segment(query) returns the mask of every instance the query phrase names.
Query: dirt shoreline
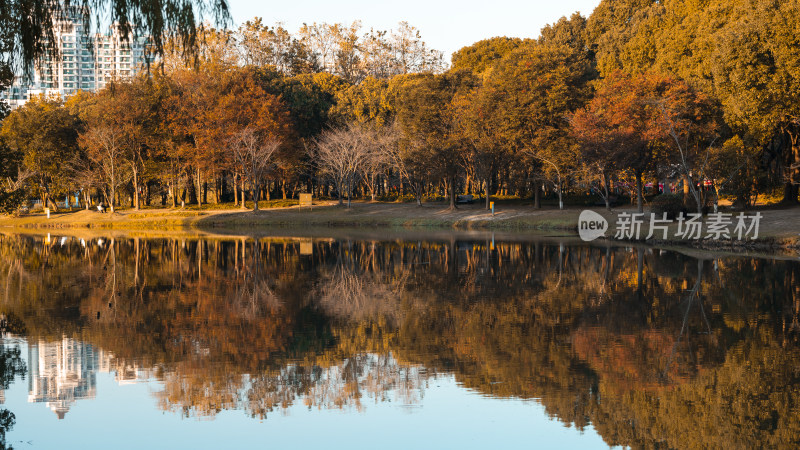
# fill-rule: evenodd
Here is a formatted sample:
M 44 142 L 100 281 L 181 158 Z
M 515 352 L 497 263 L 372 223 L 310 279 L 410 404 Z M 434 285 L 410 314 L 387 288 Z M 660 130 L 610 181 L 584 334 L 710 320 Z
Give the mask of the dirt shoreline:
M 163 209 L 123 210 L 113 214 L 82 210 L 52 214 L 49 219 L 43 214 L 31 214 L 18 217 L 0 216 L 0 229 L 7 231 L 18 230 L 88 229 L 99 231 L 155 232 L 188 231 L 201 233 L 246 234 L 262 233 L 270 229 L 294 230 L 343 228 L 348 229 L 440 231 L 448 230 L 467 231 L 496 231 L 513 234 L 525 234 L 538 232 L 557 233 L 577 237 L 579 215 L 585 208 L 571 207 L 564 210 L 552 209 L 536 210 L 528 206 L 499 206 L 494 215 L 479 205 L 463 205 L 454 211 L 441 204 L 416 205 L 385 203 L 354 203 L 351 209 L 337 206 L 332 202 L 308 208 L 292 207 L 272 208 L 256 212 L 237 209 Z M 659 246 L 684 246 L 703 250 L 752 251 L 780 251 L 800 254 L 800 207 L 763 209 L 758 239 L 754 241 L 669 239 L 665 240 L 631 241 Z M 602 208 L 590 208 L 607 219 L 610 228 L 601 240 L 619 242 L 613 238 L 618 213 L 633 212 L 632 208 L 617 208 L 609 212 Z

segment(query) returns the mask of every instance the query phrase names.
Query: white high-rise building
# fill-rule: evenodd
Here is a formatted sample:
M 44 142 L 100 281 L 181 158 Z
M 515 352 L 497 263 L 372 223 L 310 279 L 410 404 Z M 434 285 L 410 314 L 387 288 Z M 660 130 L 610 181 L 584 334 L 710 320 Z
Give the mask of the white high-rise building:
M 57 41 L 59 60 L 53 60 L 49 57 L 44 57 L 42 61 L 36 65 L 32 79 L 24 76 L 18 77 L 8 91 L 0 92 L 0 99 L 5 99 L 12 109 L 23 105 L 33 96 L 42 94 L 68 97 L 79 90 L 94 91 L 103 88 L 110 80 L 130 78 L 145 64 L 145 51 L 146 39 L 130 37 L 126 42 L 116 26 L 112 26 L 109 33 L 89 35 L 84 33 L 82 19 L 76 14 L 67 14 L 65 19 L 57 21 L 54 34 Z

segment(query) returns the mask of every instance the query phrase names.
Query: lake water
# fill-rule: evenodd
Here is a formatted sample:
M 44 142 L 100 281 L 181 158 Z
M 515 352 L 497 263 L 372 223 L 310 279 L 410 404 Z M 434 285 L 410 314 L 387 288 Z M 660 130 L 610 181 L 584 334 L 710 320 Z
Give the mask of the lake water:
M 588 245 L 564 237 L 508 239 L 498 235 L 340 234 L 336 236 L 223 238 L 0 235 L 0 389 L 0 424 L 6 447 L 25 448 L 455 448 L 794 447 L 800 444 L 800 261 L 635 247 Z

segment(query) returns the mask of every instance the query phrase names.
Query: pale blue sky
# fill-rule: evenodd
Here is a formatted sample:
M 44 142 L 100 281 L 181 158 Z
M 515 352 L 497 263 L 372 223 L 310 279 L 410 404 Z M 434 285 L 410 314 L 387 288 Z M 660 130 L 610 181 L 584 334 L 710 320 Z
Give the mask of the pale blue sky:
M 295 33 L 302 23 L 324 22 L 333 23 L 337 22 L 350 23 L 354 20 L 361 20 L 364 29 L 393 29 L 398 22 L 405 20 L 419 29 L 423 38 L 430 47 L 444 51 L 448 62 L 452 52 L 482 39 L 497 36 L 524 37 L 537 37 L 542 27 L 576 11 L 588 16 L 601 0 L 559 0 L 551 1 L 531 0 L 527 1 L 517 0 L 456 1 L 450 0 L 411 0 L 388 2 L 361 0 L 299 0 L 291 1 L 229 0 L 233 18 L 236 26 L 256 16 L 261 17 L 268 24 L 283 22 L 286 28 Z

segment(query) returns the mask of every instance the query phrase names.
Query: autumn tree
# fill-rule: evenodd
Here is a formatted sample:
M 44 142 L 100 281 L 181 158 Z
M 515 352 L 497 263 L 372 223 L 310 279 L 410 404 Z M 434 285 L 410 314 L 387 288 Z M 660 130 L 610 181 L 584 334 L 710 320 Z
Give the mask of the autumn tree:
M 235 35 L 237 47 L 244 65 L 250 65 L 258 67 L 271 66 L 283 74 L 289 76 L 313 72 L 317 69 L 316 63 L 304 41 L 294 36 L 279 23 L 272 27 L 263 24 L 262 18 L 258 17 L 250 21 L 245 22 L 237 31 Z
M 318 64 L 321 70 L 338 75 L 351 83 L 358 83 L 368 76 L 376 78 L 389 78 L 395 75 L 413 73 L 438 72 L 444 68 L 443 56 L 441 52 L 428 47 L 421 37 L 419 30 L 406 22 L 400 22 L 396 29 L 385 31 L 372 29 L 363 36 L 359 34 L 362 26 L 358 20 L 349 25 L 338 23 L 304 24 L 298 33 L 301 41 L 310 51 L 312 61 Z
M 274 158 L 282 147 L 288 147 L 295 136 L 288 110 L 279 98 L 264 91 L 259 84 L 253 70 L 241 69 L 231 73 L 229 80 L 219 98 L 210 112 L 210 116 L 215 118 L 212 132 L 222 140 L 222 146 L 228 146 L 227 160 L 235 162 L 233 167 L 234 173 L 241 176 L 242 190 L 241 206 L 244 207 L 244 188 L 245 178 L 250 185 L 254 204 L 254 211 L 258 211 L 258 202 L 264 177 L 274 165 Z
M 225 92 L 223 88 L 228 72 L 224 67 L 209 68 L 205 71 L 181 71 L 174 74 L 171 95 L 167 98 L 168 118 L 172 132 L 176 139 L 175 144 L 176 156 L 184 162 L 183 166 L 192 176 L 195 200 L 199 206 L 203 203 L 203 188 L 206 175 L 218 171 L 223 149 L 218 119 L 215 115 L 220 96 Z
M 340 77 L 329 73 L 302 74 L 291 77 L 283 77 L 277 71 L 259 67 L 256 71 L 256 78 L 260 87 L 269 94 L 280 97 L 288 110 L 295 138 L 282 147 L 275 159 L 276 167 L 269 177 L 266 193 L 270 196 L 270 185 L 279 190 L 285 199 L 303 182 L 308 183 L 307 189 L 313 188 L 309 185 L 313 179 L 313 164 L 309 164 L 310 150 L 313 146 L 313 140 L 325 129 L 332 124 L 331 111 L 335 105 L 338 93 L 350 85 Z
M 414 160 L 412 164 L 426 166 L 430 182 L 438 179 L 443 181 L 449 198 L 450 208 L 456 208 L 456 191 L 462 167 L 459 154 L 467 143 L 459 133 L 456 124 L 453 102 L 458 94 L 470 91 L 478 82 L 470 71 L 457 71 L 439 75 L 429 74 L 414 75 L 398 78 L 392 88 L 395 96 L 396 120 L 402 134 L 401 143 L 407 150 L 406 157 Z
M 407 22 L 403 21 L 398 24 L 397 29 L 390 32 L 390 40 L 389 44 L 395 56 L 397 74 L 420 73 L 424 73 L 428 72 L 433 73 L 439 72 L 444 66 L 442 53 L 434 49 L 430 49 L 422 39 L 419 30 Z
M 132 195 L 134 208 L 139 211 L 141 204 L 141 193 L 144 192 L 147 181 L 142 178 L 151 149 L 157 145 L 159 121 L 163 118 L 160 113 L 162 93 L 158 89 L 159 85 L 155 83 L 145 74 L 128 81 L 116 83 L 101 91 L 96 107 L 104 110 L 97 112 L 105 117 L 105 123 L 120 132 L 122 137 L 121 143 L 124 151 L 124 157 L 129 167 L 133 191 Z
M 767 168 L 774 182 L 784 184 L 784 203 L 797 203 L 800 160 L 798 149 L 798 89 L 794 74 L 800 60 L 794 40 L 794 25 L 800 15 L 800 7 L 796 1 L 781 2 L 773 0 L 718 2 L 697 2 L 637 0 L 602 1 L 588 21 L 588 41 L 596 48 L 599 71 L 606 77 L 618 68 L 628 72 L 654 71 L 676 75 L 720 103 L 723 116 L 731 134 L 737 134 L 750 153 L 761 152 L 766 157 L 758 166 L 763 173 Z
M 600 175 L 607 205 L 608 178 L 614 172 L 619 173 L 629 170 L 633 172 L 638 211 L 642 212 L 643 198 L 643 178 L 645 174 L 677 168 L 684 180 L 687 194 L 691 193 L 699 212 L 706 203 L 706 191 L 697 187 L 713 172 L 710 163 L 714 145 L 719 138 L 718 114 L 710 98 L 689 86 L 686 82 L 653 72 L 631 76 L 618 70 L 598 83 L 595 96 L 585 108 L 578 111 L 571 118 L 573 135 L 581 142 L 581 159 Z M 728 176 L 716 173 L 723 178 Z
M 337 92 L 335 102 L 330 112 L 333 120 L 341 123 L 356 122 L 363 124 L 373 124 L 377 126 L 384 126 L 393 120 L 394 107 L 389 90 L 389 83 L 384 80 L 368 77 L 359 84 L 349 86 Z
M 453 53 L 451 60 L 451 70 L 470 70 L 479 74 L 494 66 L 498 62 L 508 54 L 522 45 L 528 44 L 526 41 L 518 38 L 500 37 L 496 37 L 479 41 L 469 46 L 464 47 Z
M 129 173 L 125 159 L 124 142 L 123 133 L 112 125 L 90 119 L 85 132 L 81 134 L 80 139 L 81 146 L 86 150 L 88 157 L 100 172 L 107 189 L 101 189 L 112 214 L 114 214 L 118 190 L 123 183 L 127 182 Z
M 49 98 L 39 97 L 32 99 L 24 106 L 16 110 L 3 120 L 0 135 L 10 151 L 22 156 L 24 166 L 31 174 L 32 187 L 41 199 L 44 207 L 58 208 L 51 198 L 66 186 L 64 165 L 76 151 L 78 134 L 80 128 L 78 118 L 63 107 L 63 101 L 59 98 Z
M 729 19 L 715 35 L 716 46 L 712 58 L 715 89 L 724 109 L 726 121 L 754 143 L 765 147 L 777 166 L 784 189 L 783 203 L 797 205 L 800 185 L 800 82 L 796 75 L 800 69 L 800 50 L 796 44 L 797 22 L 800 18 L 800 2 L 794 1 L 761 0 L 756 2 L 735 1 Z
M 246 127 L 231 135 L 229 145 L 233 151 L 235 160 L 240 169 L 243 178 L 249 181 L 254 206 L 252 211 L 257 212 L 262 179 L 270 169 L 272 157 L 281 145 L 280 141 L 274 138 L 260 136 L 253 128 Z M 242 197 L 242 208 L 246 204 Z
M 713 179 L 716 174 L 721 180 L 727 178 L 730 174 L 714 172 L 715 166 L 710 164 L 713 157 L 712 147 L 718 144 L 720 127 L 716 120 L 719 116 L 714 105 L 706 95 L 693 89 L 687 83 L 674 79 L 665 79 L 661 83 L 654 99 L 656 109 L 655 124 L 667 137 L 664 143 L 667 150 L 665 159 L 679 169 L 693 198 L 698 214 L 702 213 L 704 207 L 707 203 L 708 192 L 704 187 L 705 179 Z
M 614 124 L 612 119 L 598 104 L 602 102 L 599 92 L 597 97 L 590 102 L 585 109 L 579 109 L 570 118 L 571 127 L 570 131 L 580 146 L 580 161 L 584 174 L 584 178 L 590 186 L 593 186 L 603 199 L 607 210 L 611 210 L 611 180 L 617 170 L 615 153 L 624 143 L 626 136 L 624 130 Z
M 589 82 L 594 75 L 592 65 L 583 51 L 577 51 L 566 45 L 530 44 L 517 48 L 497 64 L 484 84 L 484 95 L 488 101 L 485 114 L 491 118 L 494 137 L 519 161 L 526 161 L 537 173 L 534 178 L 552 180 L 561 199 L 565 174 L 574 167 L 576 147 L 568 134 L 568 115 L 587 101 L 590 93 Z M 535 207 L 539 207 L 540 188 L 534 180 Z
M 371 147 L 370 132 L 356 124 L 350 124 L 340 128 L 328 130 L 322 133 L 315 143 L 314 160 L 321 170 L 333 180 L 338 194 L 339 205 L 343 205 L 343 194 L 346 193 L 347 201 L 347 207 L 350 208 L 352 191 L 355 183 L 370 161 L 370 153 L 375 150 Z
M 451 106 L 455 128 L 460 135 L 466 142 L 464 149 L 459 155 L 467 176 L 467 183 L 473 181 L 482 184 L 485 196 L 485 208 L 489 210 L 491 197 L 494 187 L 492 181 L 498 171 L 507 159 L 508 155 L 503 147 L 496 138 L 491 113 L 495 101 L 490 91 L 480 85 L 467 92 L 464 92 L 454 97 Z
M 663 161 L 663 145 L 668 136 L 668 132 L 662 125 L 661 95 L 670 85 L 670 81 L 652 73 L 646 75 L 632 76 L 618 71 L 607 77 L 599 83 L 594 97 L 584 109 L 576 112 L 572 119 L 573 131 L 583 143 L 582 154 L 585 161 L 602 171 L 605 185 L 610 170 L 623 171 L 632 170 L 635 186 L 636 205 L 639 212 L 643 212 L 643 176 L 655 170 L 658 162 Z

